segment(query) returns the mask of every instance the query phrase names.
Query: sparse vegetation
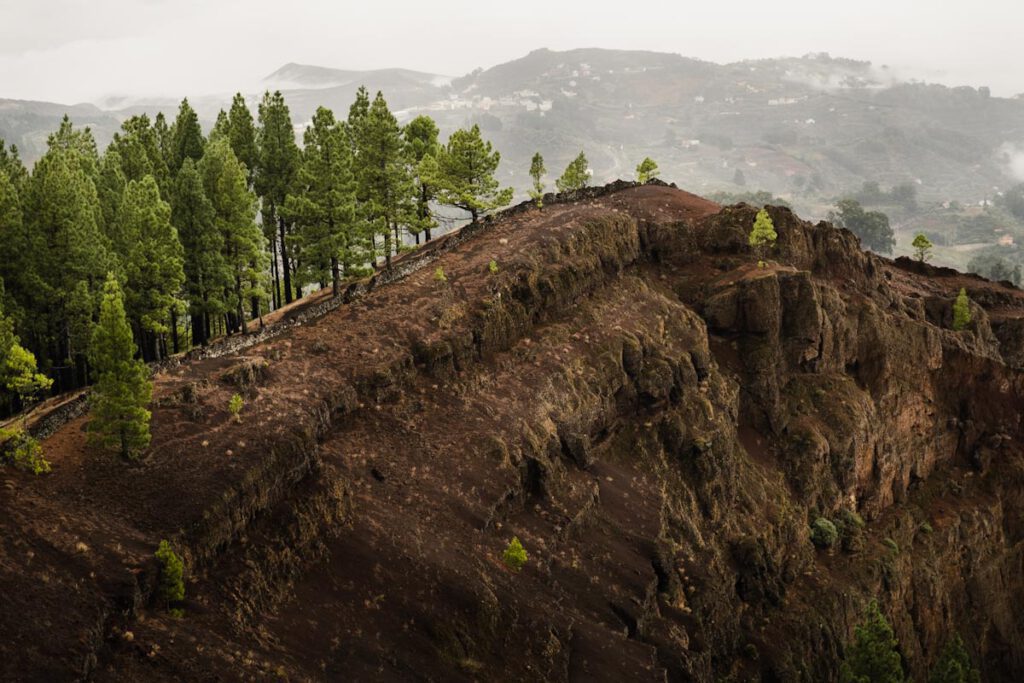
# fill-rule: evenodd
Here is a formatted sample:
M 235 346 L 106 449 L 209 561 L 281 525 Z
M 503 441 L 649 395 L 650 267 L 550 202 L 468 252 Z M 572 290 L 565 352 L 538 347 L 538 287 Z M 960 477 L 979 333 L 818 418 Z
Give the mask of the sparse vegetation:
M 174 603 L 182 601 L 185 595 L 183 562 L 166 540 L 161 540 L 155 555 L 160 567 L 160 571 L 156 594 L 159 600 L 169 607 Z
M 433 278 L 435 281 L 441 284 L 447 283 L 448 279 L 444 271 L 443 267 L 438 266 L 434 273 Z
M 839 533 L 842 547 L 846 552 L 858 552 L 863 549 L 864 539 L 863 529 L 865 525 L 864 521 L 858 513 L 852 510 L 843 509 L 838 512 L 836 523 L 836 527 Z
M 847 650 L 840 673 L 840 678 L 843 683 L 904 683 L 905 679 L 897 641 L 889 623 L 881 612 L 876 601 L 872 601 L 865 611 L 864 621 L 855 628 L 854 642 Z
M 526 551 L 517 536 L 513 536 L 503 554 L 503 560 L 507 566 L 515 571 L 521 570 L 528 560 L 528 556 Z
M 898 555 L 900 552 L 900 548 L 898 544 L 894 539 L 888 537 L 883 540 L 883 545 L 894 555 Z
M 237 422 L 241 422 L 240 414 L 244 404 L 243 400 L 240 394 L 236 393 L 229 400 L 228 408 L 233 418 Z
M 828 519 L 824 517 L 818 517 L 811 525 L 811 540 L 818 548 L 830 548 L 834 546 L 839 539 L 839 532 L 834 524 Z
M 496 261 L 492 259 L 488 265 L 488 270 L 491 275 L 499 273 L 499 267 Z
M 965 289 L 961 288 L 953 304 L 953 329 L 957 331 L 961 331 L 967 328 L 970 324 L 972 320 L 970 309 L 970 302 Z

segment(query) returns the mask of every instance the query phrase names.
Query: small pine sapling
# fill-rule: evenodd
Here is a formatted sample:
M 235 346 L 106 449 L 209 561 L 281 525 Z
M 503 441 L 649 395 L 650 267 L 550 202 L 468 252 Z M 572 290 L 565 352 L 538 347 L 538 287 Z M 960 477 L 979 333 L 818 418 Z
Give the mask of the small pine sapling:
M 954 302 L 953 307 L 953 329 L 957 331 L 961 331 L 967 328 L 970 324 L 972 319 L 969 300 L 965 289 L 961 288 L 959 293 Z
M 497 274 L 499 271 L 499 267 L 496 261 L 492 259 L 488 265 L 488 269 L 491 274 Z
M 768 251 L 775 245 L 778 235 L 774 228 L 773 222 L 770 216 L 766 210 L 763 208 L 757 213 L 753 227 L 749 235 L 748 240 L 749 245 L 753 247 L 758 257 L 758 267 L 763 269 L 766 265 L 764 259 Z
M 435 271 L 433 278 L 435 281 L 441 284 L 447 283 L 448 279 L 444 271 L 443 267 L 438 267 Z
M 185 595 L 185 590 L 183 578 L 184 569 L 182 560 L 173 550 L 167 540 L 161 540 L 155 556 L 160 565 L 160 572 L 157 593 L 158 599 L 168 606 L 183 600 Z
M 650 157 L 646 157 L 636 168 L 637 182 L 641 184 L 645 184 L 649 181 L 657 177 L 659 170 L 656 162 L 653 161 Z
M 528 554 L 518 538 L 514 535 L 503 553 L 503 560 L 508 567 L 517 572 L 521 570 L 528 560 Z
M 236 422 L 241 422 L 240 413 L 244 404 L 243 400 L 239 393 L 235 393 L 231 398 L 228 405 L 229 410 Z
M 913 238 L 912 246 L 914 249 L 915 259 L 923 263 L 929 259 L 933 244 L 924 233 L 919 233 Z

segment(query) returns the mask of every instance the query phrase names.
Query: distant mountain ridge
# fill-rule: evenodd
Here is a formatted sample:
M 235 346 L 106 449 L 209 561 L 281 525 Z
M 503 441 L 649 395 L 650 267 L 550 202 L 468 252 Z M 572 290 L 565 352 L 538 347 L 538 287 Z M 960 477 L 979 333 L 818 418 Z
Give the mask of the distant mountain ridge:
M 391 82 L 398 84 L 439 85 L 447 84 L 452 78 L 446 76 L 400 68 L 382 69 L 361 71 L 340 69 L 294 63 L 288 63 L 264 78 L 262 82 L 269 87 L 285 89 L 312 88 L 328 88 L 366 81 Z

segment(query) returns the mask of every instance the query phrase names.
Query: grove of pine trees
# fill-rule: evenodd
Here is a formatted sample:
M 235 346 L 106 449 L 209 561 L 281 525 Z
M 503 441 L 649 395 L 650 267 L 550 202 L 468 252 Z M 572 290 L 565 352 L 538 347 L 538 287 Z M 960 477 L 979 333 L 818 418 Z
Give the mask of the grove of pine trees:
M 245 333 L 269 311 L 291 303 L 313 288 L 330 286 L 337 296 L 343 280 L 387 266 L 399 252 L 432 237 L 439 204 L 459 208 L 473 220 L 512 201 L 512 188 L 502 188 L 494 176 L 501 156 L 475 127 L 454 132 L 445 144 L 433 119 L 422 115 L 401 126 L 382 95 L 360 89 L 345 119 L 320 107 L 297 144 L 295 122 L 281 92 L 265 93 L 256 110 L 238 93 L 205 136 L 198 114 L 184 98 L 175 117 L 136 115 L 126 119 L 105 150 L 99 150 L 89 128 L 78 128 L 66 117 L 31 170 L 24 166 L 16 148 L 0 145 L 0 284 L 0 318 L 21 351 L 59 392 L 106 380 L 108 352 L 95 347 L 129 331 L 132 359 L 147 363 L 230 334 Z M 126 328 L 99 334 L 115 285 Z M 11 387 L 0 387 L 0 414 L 20 410 L 22 402 Z M 126 433 L 121 449 L 130 456 L 145 439 Z

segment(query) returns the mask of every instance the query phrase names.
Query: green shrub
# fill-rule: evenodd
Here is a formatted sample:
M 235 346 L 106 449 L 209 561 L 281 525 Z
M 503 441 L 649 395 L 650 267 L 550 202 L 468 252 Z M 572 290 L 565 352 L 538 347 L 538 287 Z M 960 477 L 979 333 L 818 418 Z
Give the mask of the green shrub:
M 864 540 L 863 535 L 864 521 L 856 511 L 843 509 L 839 511 L 836 522 L 836 526 L 839 532 L 842 548 L 848 552 L 857 552 L 863 549 Z
M 4 450 L 2 456 L 4 460 L 13 464 L 16 468 L 32 472 L 37 475 L 50 472 L 51 468 L 50 463 L 42 456 L 42 448 L 38 441 L 22 428 L 12 428 L 10 429 L 0 429 L 0 441 L 3 445 Z
M 818 517 L 811 525 L 811 539 L 814 544 L 820 548 L 830 548 L 839 540 L 839 533 L 835 525 L 829 519 L 822 517 Z
M 239 393 L 235 393 L 231 398 L 228 405 L 229 410 L 236 422 L 241 422 L 240 413 L 244 404 L 243 400 Z
M 518 571 L 527 563 L 528 555 L 517 536 L 513 536 L 503 554 L 503 559 L 506 565 L 513 570 Z
M 488 265 L 488 269 L 491 274 L 495 274 L 499 272 L 499 268 L 497 262 L 492 259 Z
M 173 550 L 167 540 L 161 540 L 155 556 L 160 565 L 160 574 L 157 589 L 157 595 L 160 600 L 167 604 L 178 602 L 184 599 L 185 591 L 183 579 L 183 564 L 181 559 Z
M 434 276 L 433 275 L 434 280 L 440 283 L 446 283 L 448 280 L 443 268 L 439 266 L 435 271 Z

